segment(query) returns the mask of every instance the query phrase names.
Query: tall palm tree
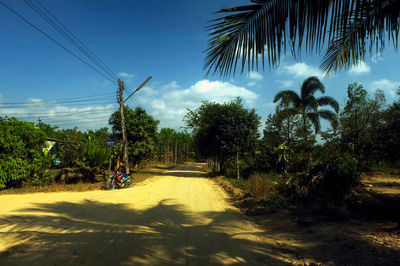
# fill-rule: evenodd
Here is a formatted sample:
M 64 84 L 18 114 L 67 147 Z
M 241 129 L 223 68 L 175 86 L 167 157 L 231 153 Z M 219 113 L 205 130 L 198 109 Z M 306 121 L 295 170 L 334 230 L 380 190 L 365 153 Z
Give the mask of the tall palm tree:
M 386 39 L 391 40 L 397 50 L 400 13 L 400 0 L 250 0 L 253 4 L 220 10 L 219 13 L 228 13 L 228 15 L 213 20 L 211 25 L 207 27 L 210 32 L 210 36 L 204 68 L 213 73 L 218 72 L 222 75 L 235 74 L 237 63 L 241 64 L 242 73 L 247 63 L 248 70 L 258 69 L 260 54 L 263 69 L 265 52 L 270 66 L 278 64 L 281 52 L 286 53 L 287 45 L 295 58 L 300 51 L 304 41 L 306 50 L 320 52 L 327 46 L 321 67 L 327 73 L 359 63 L 365 56 L 367 46 L 371 55 L 373 50 L 382 52 Z
M 326 89 L 317 77 L 308 77 L 303 83 L 301 87 L 301 91 L 299 96 L 295 91 L 289 90 L 285 90 L 280 92 L 275 95 L 274 102 L 283 101 L 288 101 L 290 104 L 291 113 L 293 113 L 301 115 L 302 121 L 302 129 L 305 139 L 307 130 L 307 121 L 311 121 L 316 133 L 318 133 L 321 127 L 320 122 L 320 117 L 330 122 L 332 128 L 336 129 L 338 124 L 337 114 L 339 110 L 339 103 L 333 98 L 328 96 L 324 96 L 316 98 L 314 94 L 318 91 L 324 94 Z M 326 109 L 318 109 L 323 106 L 330 106 L 335 110 L 336 114 L 330 110 Z

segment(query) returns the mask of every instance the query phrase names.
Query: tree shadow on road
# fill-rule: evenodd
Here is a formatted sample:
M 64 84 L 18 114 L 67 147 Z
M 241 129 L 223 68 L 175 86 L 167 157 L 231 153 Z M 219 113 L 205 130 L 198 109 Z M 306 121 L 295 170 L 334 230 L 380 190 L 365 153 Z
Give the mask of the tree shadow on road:
M 108 204 L 88 200 L 81 203 L 62 202 L 51 204 L 37 204 L 35 208 L 19 210 L 15 215 L 0 218 L 0 247 L 7 245 L 7 249 L 0 253 L 0 265 L 75 265 L 79 264 L 92 265 L 183 264 L 193 264 L 197 265 L 231 263 L 282 265 L 289 265 L 285 261 L 274 253 L 272 248 L 261 244 L 255 239 L 248 240 L 228 233 L 218 228 L 230 226 L 234 229 L 229 213 L 205 213 L 199 216 L 185 210 L 181 206 L 165 200 L 153 207 L 145 210 L 135 210 L 124 204 Z M 249 236 L 257 233 L 248 232 Z

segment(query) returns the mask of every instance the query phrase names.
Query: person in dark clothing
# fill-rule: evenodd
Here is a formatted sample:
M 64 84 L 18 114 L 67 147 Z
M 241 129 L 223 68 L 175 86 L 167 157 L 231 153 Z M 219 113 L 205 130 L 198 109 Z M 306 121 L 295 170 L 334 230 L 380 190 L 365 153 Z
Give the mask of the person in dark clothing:
M 116 170 L 117 178 L 121 185 L 123 185 L 123 183 L 122 178 L 126 176 L 126 169 L 123 162 L 120 162 L 119 164 L 119 168 Z

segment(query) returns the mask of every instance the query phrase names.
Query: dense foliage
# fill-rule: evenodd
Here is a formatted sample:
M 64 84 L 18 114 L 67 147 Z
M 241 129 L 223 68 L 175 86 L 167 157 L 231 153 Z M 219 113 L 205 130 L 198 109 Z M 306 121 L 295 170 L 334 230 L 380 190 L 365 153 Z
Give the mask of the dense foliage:
M 177 163 L 186 161 L 190 160 L 194 158 L 194 140 L 191 134 L 184 132 L 178 132 L 171 128 L 162 128 L 158 135 L 158 141 L 156 157 L 157 157 L 158 161 L 165 163 Z
M 196 111 L 188 110 L 185 120 L 187 126 L 193 129 L 193 133 L 197 146 L 197 150 L 201 156 L 211 158 L 216 162 L 221 173 L 227 173 L 229 163 L 234 162 L 236 169 L 236 174 L 239 178 L 239 157 L 243 156 L 245 152 L 248 153 L 255 150 L 258 137 L 258 128 L 260 121 L 260 117 L 256 114 L 254 109 L 248 110 L 244 108 L 240 98 L 238 98 L 230 102 L 224 104 L 204 102 Z
M 0 188 L 19 185 L 28 178 L 37 178 L 43 174 L 43 170 L 45 166 L 44 154 L 42 150 L 45 146 L 45 133 L 39 128 L 32 123 L 22 121 L 18 121 L 14 119 L 3 119 L 0 122 Z
M 152 158 L 155 152 L 158 136 L 157 134 L 159 121 L 154 119 L 153 117 L 147 114 L 145 110 L 139 107 L 134 110 L 125 105 L 124 112 L 128 143 L 128 154 L 130 162 L 134 165 L 138 165 L 143 162 Z M 121 116 L 118 110 L 111 115 L 109 122 L 112 127 L 112 136 L 117 139 L 122 139 L 121 120 Z
M 397 152 L 400 148 L 400 103 L 396 101 L 390 105 L 385 105 L 385 97 L 382 91 L 378 90 L 372 96 L 358 83 L 348 85 L 348 96 L 344 106 L 340 107 L 333 97 L 316 95 L 325 93 L 324 85 L 315 77 L 310 77 L 304 81 L 299 93 L 293 90 L 280 91 L 275 97 L 277 104 L 274 113 L 270 114 L 266 120 L 262 138 L 258 140 L 257 126 L 260 118 L 253 111 L 244 109 L 239 99 L 223 104 L 204 102 L 196 111 L 188 110 L 185 120 L 187 126 L 193 129 L 193 134 L 198 156 L 205 159 L 221 173 L 230 176 L 237 172 L 239 163 L 242 169 L 241 177 L 245 179 L 250 178 L 251 192 L 258 198 L 269 197 L 260 192 L 282 196 L 294 204 L 302 203 L 310 205 L 340 204 L 356 191 L 362 189 L 360 175 L 362 171 L 385 167 L 400 168 L 400 156 Z M 321 124 L 321 120 L 326 120 L 328 124 Z

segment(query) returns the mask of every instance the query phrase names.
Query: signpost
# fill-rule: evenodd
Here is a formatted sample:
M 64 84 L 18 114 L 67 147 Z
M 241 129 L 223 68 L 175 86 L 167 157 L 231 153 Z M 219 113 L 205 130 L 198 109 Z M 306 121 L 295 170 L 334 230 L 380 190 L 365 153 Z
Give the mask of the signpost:
M 115 145 L 116 143 L 116 142 L 112 140 L 107 140 L 109 141 L 106 141 L 105 145 L 107 146 L 111 146 L 110 147 Z
M 112 149 L 110 148 L 116 144 L 116 142 L 112 140 L 109 140 L 105 142 L 105 145 L 109 147 L 110 151 Z M 112 160 L 111 156 L 112 157 L 110 153 L 109 164 L 109 175 L 111 175 L 111 158 Z

